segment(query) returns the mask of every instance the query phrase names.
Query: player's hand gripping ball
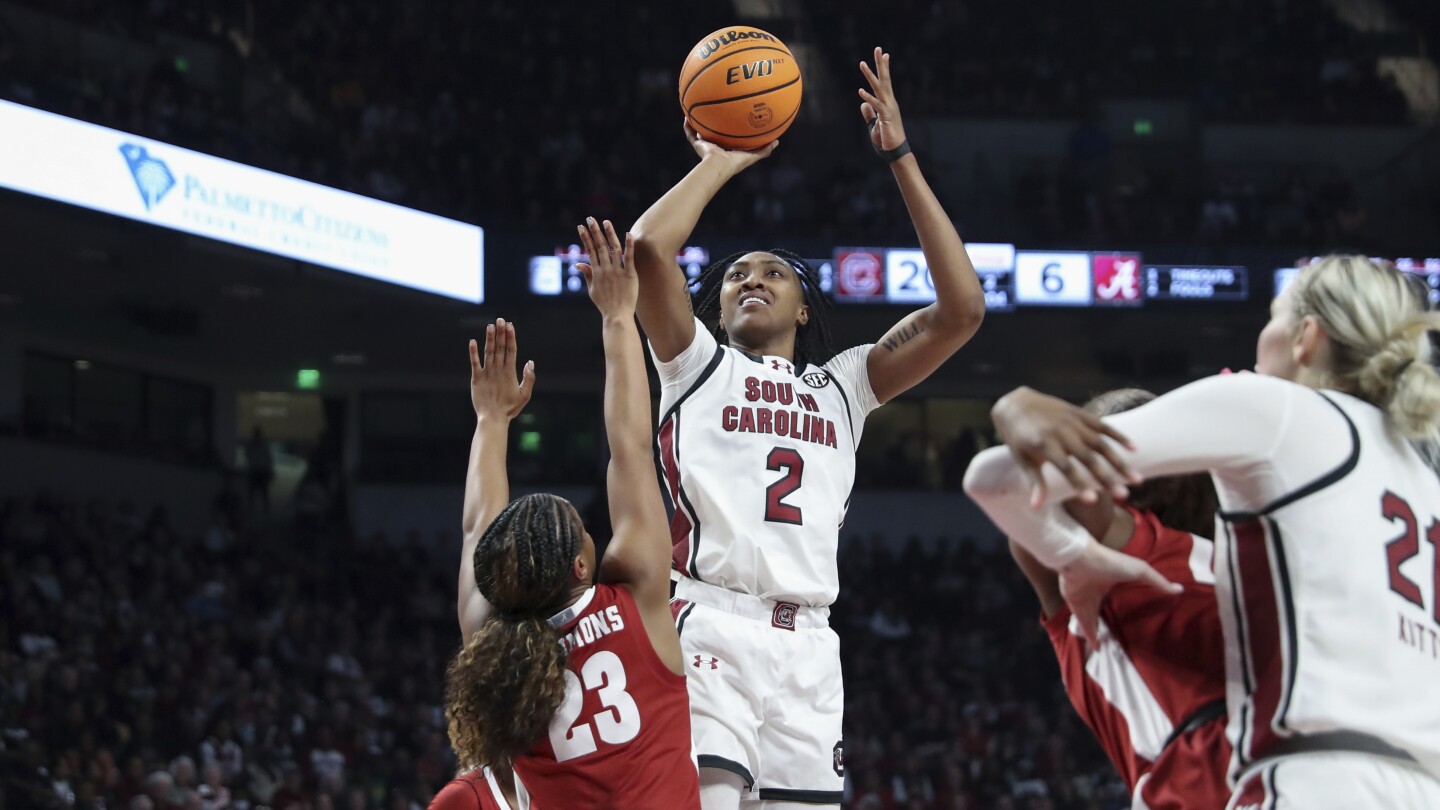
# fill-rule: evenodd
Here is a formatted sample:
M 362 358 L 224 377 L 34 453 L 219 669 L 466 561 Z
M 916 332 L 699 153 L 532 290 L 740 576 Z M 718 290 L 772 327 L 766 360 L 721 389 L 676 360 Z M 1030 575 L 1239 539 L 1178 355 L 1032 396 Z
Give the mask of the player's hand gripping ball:
M 779 138 L 793 122 L 800 108 L 803 84 L 799 65 L 788 47 L 776 37 L 760 29 L 744 26 L 734 26 L 718 30 L 700 41 L 691 51 L 681 70 L 679 85 L 680 102 L 689 124 L 704 140 L 729 149 L 752 150 L 762 148 Z

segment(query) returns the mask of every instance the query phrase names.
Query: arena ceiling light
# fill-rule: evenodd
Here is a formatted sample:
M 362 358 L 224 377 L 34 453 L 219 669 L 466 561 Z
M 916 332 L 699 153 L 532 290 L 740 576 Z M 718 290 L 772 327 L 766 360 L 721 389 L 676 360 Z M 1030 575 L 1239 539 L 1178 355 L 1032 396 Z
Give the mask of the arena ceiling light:
M 415 289 L 476 303 L 483 301 L 483 230 L 478 227 L 5 101 L 0 101 L 0 187 L 6 188 Z

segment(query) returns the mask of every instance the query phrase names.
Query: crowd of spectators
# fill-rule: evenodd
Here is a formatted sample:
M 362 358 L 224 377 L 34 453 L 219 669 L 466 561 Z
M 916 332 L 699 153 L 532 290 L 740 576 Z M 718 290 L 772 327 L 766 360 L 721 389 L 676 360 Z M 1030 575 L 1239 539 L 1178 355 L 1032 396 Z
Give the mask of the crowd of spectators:
M 236 524 L 237 507 L 221 498 L 208 527 L 174 527 L 164 511 L 38 495 L 0 499 L 0 711 L 0 807 L 148 810 L 217 810 L 268 807 L 278 810 L 414 810 L 454 773 L 440 706 L 444 664 L 459 642 L 453 611 L 453 542 L 430 547 L 413 537 L 395 544 L 315 529 L 246 528 Z M 1086 810 L 1127 806 L 1111 769 L 1067 705 L 1028 589 L 1005 553 L 958 541 L 926 550 L 913 541 L 899 553 L 876 538 L 847 538 L 841 555 L 843 594 L 834 614 L 847 678 L 846 764 L 850 782 L 848 807 L 881 810 L 1004 808 Z
M 1176 6 L 1111 0 L 1083 5 L 1054 0 L 1005 5 L 939 1 L 911 4 L 910 15 L 860 0 L 806 0 L 824 52 L 847 70 L 873 44 L 906 43 L 907 58 L 907 111 L 923 114 L 1016 117 L 1080 117 L 1099 98 L 1168 98 L 1192 102 L 1204 121 L 1259 123 L 1401 123 L 1407 106 L 1394 81 L 1378 75 L 1367 41 L 1327 9 L 1285 0 L 1200 0 Z
M 379 0 L 339 4 L 305 0 L 284 4 L 191 4 L 157 0 L 137 5 L 84 0 L 21 1 L 81 24 L 150 44 L 159 30 L 180 32 L 224 54 L 226 80 L 210 88 L 185 73 L 184 60 L 160 49 L 152 69 L 137 74 L 75 54 L 39 54 L 19 48 L 0 14 L 0 96 L 443 215 L 536 233 L 564 234 L 587 213 L 631 221 L 694 162 L 681 140 L 674 81 L 685 47 L 706 31 L 734 22 L 728 4 L 630 4 L 621 11 L 602 4 L 570 2 L 521 5 L 494 0 L 471 3 L 410 4 Z M 1103 97 L 1163 97 L 1190 101 L 1202 121 L 1403 123 L 1407 107 L 1391 79 L 1379 76 L 1363 40 L 1328 12 L 1281 1 L 1208 0 L 1179 7 L 1111 2 L 1095 7 L 1050 0 L 1022 5 L 931 2 L 908 14 L 853 0 L 812 0 L 796 18 L 772 21 L 779 34 L 813 46 L 830 80 L 813 86 L 847 88 L 858 81 L 853 64 L 878 41 L 905 56 L 899 83 L 907 115 L 1081 118 Z M 888 178 L 855 159 L 863 144 L 850 104 L 819 105 L 829 119 L 796 130 L 786 159 L 748 173 L 702 223 L 702 231 L 755 236 L 854 234 L 858 225 L 870 239 L 911 238 Z M 1204 199 L 1154 171 L 1112 182 L 1073 222 L 1084 236 L 1151 227 L 1188 237 L 1204 226 Z M 1022 199 L 1054 200 L 1064 216 L 1068 176 L 1054 173 L 1020 188 Z M 236 76 L 254 74 L 278 84 L 263 102 L 240 93 Z

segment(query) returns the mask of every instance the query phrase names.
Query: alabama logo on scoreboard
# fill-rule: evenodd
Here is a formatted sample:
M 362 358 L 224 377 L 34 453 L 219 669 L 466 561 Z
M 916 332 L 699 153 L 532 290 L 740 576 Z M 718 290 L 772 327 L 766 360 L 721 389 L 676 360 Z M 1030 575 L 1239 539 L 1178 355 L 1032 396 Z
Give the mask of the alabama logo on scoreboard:
M 1143 288 L 1141 274 L 1141 256 L 1137 253 L 1093 253 L 1092 257 L 1093 299 L 1095 304 L 1138 305 L 1143 301 Z

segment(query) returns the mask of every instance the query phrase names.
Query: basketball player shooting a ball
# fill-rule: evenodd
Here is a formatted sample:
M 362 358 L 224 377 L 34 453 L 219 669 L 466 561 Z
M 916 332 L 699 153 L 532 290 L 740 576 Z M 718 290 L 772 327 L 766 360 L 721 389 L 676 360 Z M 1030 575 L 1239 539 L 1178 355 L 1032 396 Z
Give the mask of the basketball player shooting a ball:
M 753 251 L 722 259 L 703 274 L 694 315 L 685 278 L 674 261 L 708 203 L 727 181 L 773 152 L 775 144 L 753 152 L 726 151 L 685 129 L 701 162 L 635 223 L 636 268 L 642 282 L 637 312 L 660 372 L 662 421 L 658 441 L 666 489 L 676 509 L 671 528 L 677 581 L 674 608 L 687 668 L 704 809 L 733 810 L 747 797 L 769 808 L 840 803 L 843 789 L 842 687 L 837 637 L 828 626 L 828 607 L 838 596 L 837 544 L 855 474 L 855 452 L 867 413 L 928 377 L 974 335 L 985 313 L 981 286 L 957 232 L 927 184 L 905 136 L 891 81 L 891 56 L 876 48 L 873 65 L 860 63 L 869 88 L 858 90 L 873 148 L 890 164 L 932 274 L 937 301 L 899 321 L 877 344 L 859 345 L 829 359 L 825 344 L 825 305 L 814 270 L 787 251 Z M 718 317 L 718 338 L 696 317 Z

